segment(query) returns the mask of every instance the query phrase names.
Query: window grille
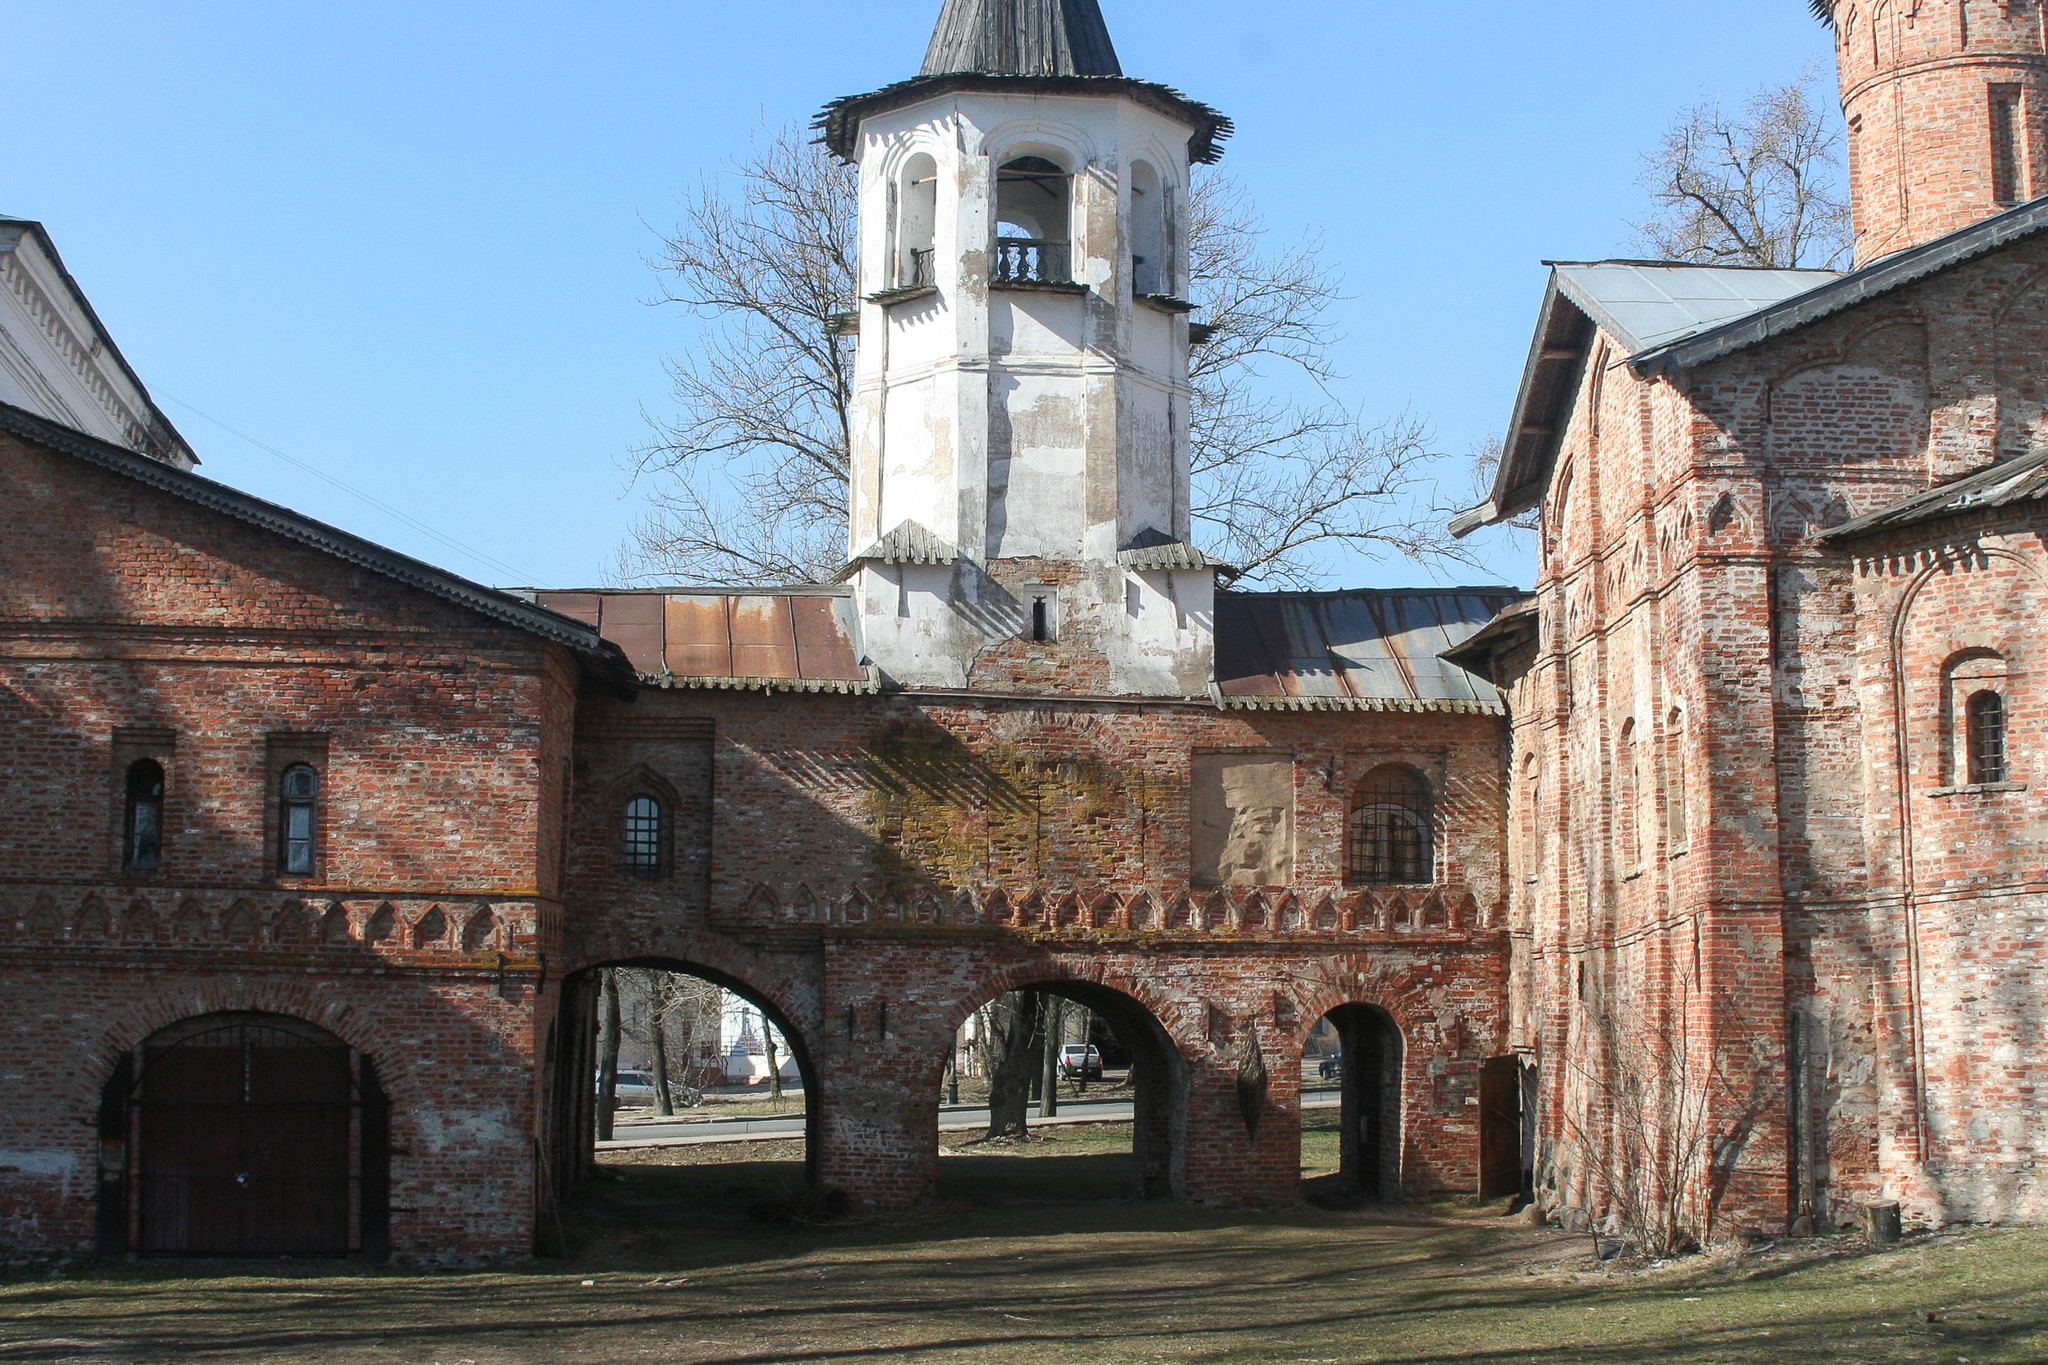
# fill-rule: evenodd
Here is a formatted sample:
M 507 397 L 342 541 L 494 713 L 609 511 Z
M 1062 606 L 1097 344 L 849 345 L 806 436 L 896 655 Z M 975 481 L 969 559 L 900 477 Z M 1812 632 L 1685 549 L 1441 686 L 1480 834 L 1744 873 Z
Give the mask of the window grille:
M 652 797 L 641 796 L 628 801 L 625 811 L 623 864 L 627 874 L 644 878 L 656 878 L 661 872 L 661 804 Z
M 127 774 L 122 860 L 124 870 L 135 872 L 154 872 L 160 866 L 164 771 L 156 760 L 142 759 L 130 765 Z
M 281 780 L 280 856 L 282 873 L 288 876 L 313 876 L 316 864 L 317 811 L 317 775 L 311 765 L 299 764 L 286 769 Z
M 1386 765 L 1370 773 L 1355 793 L 1348 823 L 1348 872 L 1351 882 L 1366 884 L 1422 884 L 1434 881 L 1432 813 L 1433 800 L 1427 781 L 1413 769 L 1398 765 Z
M 1972 695 L 1967 704 L 1968 781 L 1972 784 L 2000 783 L 2006 780 L 2007 769 L 2005 745 L 2005 709 L 2003 697 L 1997 691 L 1985 690 Z

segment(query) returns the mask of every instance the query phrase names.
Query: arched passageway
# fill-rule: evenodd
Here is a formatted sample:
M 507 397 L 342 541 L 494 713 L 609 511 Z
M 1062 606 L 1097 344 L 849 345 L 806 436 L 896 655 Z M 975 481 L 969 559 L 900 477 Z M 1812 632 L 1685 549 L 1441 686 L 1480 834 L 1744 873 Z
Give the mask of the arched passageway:
M 1391 1015 L 1376 1006 L 1356 1002 L 1331 1009 L 1312 1031 L 1304 1051 L 1303 1165 L 1309 1196 L 1318 1200 L 1392 1202 L 1402 1197 L 1402 1080 L 1405 1049 L 1401 1031 Z M 1335 1151 L 1328 1150 L 1334 1135 Z M 1337 1104 L 1327 1104 L 1333 1093 Z
M 816 1185 L 820 1090 L 807 1039 L 765 994 L 729 974 L 690 961 L 650 958 L 595 965 L 573 974 L 563 984 L 560 1010 L 546 1041 L 543 1061 L 547 1077 L 547 1165 L 552 1177 L 544 1194 L 537 1236 L 543 1251 L 559 1250 L 567 1233 L 559 1212 L 581 1183 L 631 1164 L 675 1168 L 718 1167 L 725 1174 L 700 1190 L 681 1174 L 670 1202 L 691 1207 L 705 1221 L 744 1216 L 765 1202 L 802 1200 Z M 666 1216 L 652 1204 L 639 1211 L 651 1218 Z M 620 1207 L 609 1216 L 630 1218 L 632 1210 Z
M 1045 980 L 1018 985 L 965 1011 L 953 1036 L 954 1068 L 941 1055 L 935 1083 L 966 1103 L 942 1108 L 934 1142 L 944 1156 L 939 1165 L 941 1195 L 981 1202 L 1048 1202 L 1174 1198 L 1185 1192 L 1186 1064 L 1170 1036 L 1142 1002 L 1115 989 L 1090 982 Z M 1050 1138 L 1047 1151 L 1076 1155 L 1044 1156 L 1032 1145 L 1002 1149 L 980 1141 L 1006 1127 L 1005 1106 L 1015 1109 L 1027 1134 Z M 960 1070 L 980 1073 L 964 1096 L 952 1089 Z M 1045 1085 L 1053 1083 L 1058 1114 L 1044 1114 Z M 980 1131 L 961 1128 L 963 1115 Z
M 197 1016 L 162 1029 L 119 1059 L 103 1094 L 99 1124 L 102 1141 L 100 1244 L 105 1251 L 220 1256 L 385 1256 L 389 1245 L 389 1108 L 371 1059 L 315 1025 L 281 1015 L 236 1012 Z

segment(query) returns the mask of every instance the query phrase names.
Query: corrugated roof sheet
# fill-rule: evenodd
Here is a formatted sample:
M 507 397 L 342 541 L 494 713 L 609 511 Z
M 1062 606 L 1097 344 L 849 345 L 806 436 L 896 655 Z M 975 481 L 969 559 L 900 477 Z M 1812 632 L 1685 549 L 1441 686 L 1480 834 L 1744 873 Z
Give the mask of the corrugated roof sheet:
M 921 70 L 924 76 L 966 72 L 996 75 L 1039 76 L 1119 76 L 1123 74 L 1106 24 L 1095 0 L 946 0 Z
M 852 598 L 841 592 L 687 589 L 648 592 L 546 591 L 535 593 L 536 604 L 595 627 L 601 636 L 622 649 L 642 679 L 662 685 L 814 691 L 873 691 L 876 684 L 860 662 Z
M 1996 465 L 1823 531 L 1818 538 L 1826 540 L 1845 538 L 1884 529 L 1923 522 L 1947 516 L 2030 501 L 2048 500 L 2048 449 Z
M 1821 270 L 1776 270 L 1667 263 L 1605 261 L 1589 263 L 1558 263 L 1554 267 L 1559 290 L 1632 353 L 1669 343 L 1733 320 L 1838 278 L 1837 272 Z
M 1525 595 L 1509 587 L 1409 591 L 1362 590 L 1328 593 L 1222 593 L 1216 597 L 1216 684 L 1219 703 L 1230 708 L 1306 710 L 1448 710 L 1498 713 L 1505 707 L 1493 685 L 1440 657 L 1484 627 L 1501 609 Z

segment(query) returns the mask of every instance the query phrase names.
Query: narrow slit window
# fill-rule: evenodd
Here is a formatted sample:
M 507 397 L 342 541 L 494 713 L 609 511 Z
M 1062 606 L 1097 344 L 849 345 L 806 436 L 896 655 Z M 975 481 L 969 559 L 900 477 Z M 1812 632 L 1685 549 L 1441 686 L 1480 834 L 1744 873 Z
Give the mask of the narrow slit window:
M 1967 742 L 1969 782 L 1974 785 L 2000 783 L 2008 779 L 2005 737 L 2005 704 L 2001 693 L 1985 689 L 1973 695 L 1967 703 Z
M 1993 85 L 1990 96 L 1992 192 L 1995 203 L 2002 206 L 2016 205 L 2023 198 L 2024 162 L 2021 143 L 2020 92 L 2017 86 Z
M 1688 787 L 1686 766 L 1685 713 L 1674 709 L 1667 720 L 1665 741 L 1666 747 L 1666 799 L 1669 846 L 1672 852 L 1683 852 L 1688 847 Z
M 625 810 L 623 861 L 625 871 L 630 875 L 650 879 L 660 876 L 662 861 L 662 808 L 660 802 L 649 796 L 639 796 L 629 801 Z
M 288 876 L 312 876 L 316 866 L 318 778 L 314 768 L 305 764 L 297 764 L 285 770 L 281 778 L 280 825 L 281 871 Z
M 1049 588 L 1035 588 L 1029 590 L 1029 602 L 1027 631 L 1029 640 L 1039 643 L 1055 642 L 1058 637 L 1058 599 L 1056 590 Z
M 163 767 L 156 760 L 144 759 L 132 763 L 126 773 L 125 807 L 122 862 L 124 870 L 132 872 L 153 872 L 159 869 L 161 856 L 162 815 L 165 784 Z

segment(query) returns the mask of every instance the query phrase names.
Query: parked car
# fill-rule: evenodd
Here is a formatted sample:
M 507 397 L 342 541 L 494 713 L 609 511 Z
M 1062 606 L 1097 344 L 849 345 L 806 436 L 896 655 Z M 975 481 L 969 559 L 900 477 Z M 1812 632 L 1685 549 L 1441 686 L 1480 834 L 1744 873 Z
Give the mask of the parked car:
M 1071 1081 L 1101 1080 L 1103 1076 L 1103 1064 L 1099 1050 L 1093 1044 L 1066 1044 L 1061 1046 L 1058 1059 L 1059 1073 L 1062 1079 Z
M 652 1074 L 646 1071 L 621 1069 L 617 1074 L 615 1092 L 615 1102 L 619 1108 L 652 1107 L 655 1103 L 655 1094 Z
M 1325 1081 L 1342 1078 L 1342 1054 L 1331 1054 L 1322 1058 L 1319 1065 L 1319 1077 Z

